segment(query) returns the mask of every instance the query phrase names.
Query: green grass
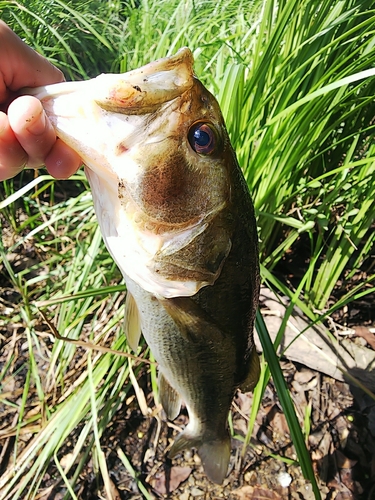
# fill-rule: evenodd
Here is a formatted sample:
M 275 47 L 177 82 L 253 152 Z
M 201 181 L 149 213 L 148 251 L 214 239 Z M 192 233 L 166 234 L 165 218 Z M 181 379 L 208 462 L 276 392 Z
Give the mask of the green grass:
M 369 264 L 374 242 L 375 154 L 374 138 L 375 50 L 375 3 L 364 0 L 256 0 L 249 2 L 222 0 L 113 2 L 24 0 L 0 2 L 0 15 L 26 41 L 62 69 L 68 79 L 84 79 L 105 72 L 125 71 L 171 53 L 186 45 L 195 53 L 195 72 L 219 100 L 238 159 L 244 171 L 257 211 L 263 280 L 291 299 L 291 307 L 298 305 L 312 322 L 323 320 L 337 308 L 374 291 L 374 275 Z M 61 201 L 59 194 L 62 184 L 44 174 L 22 191 L 25 176 L 3 183 L 0 202 L 3 219 L 17 237 L 11 242 L 4 229 L 0 265 L 19 301 L 10 306 L 11 314 L 0 315 L 1 323 L 23 324 L 30 362 L 27 366 L 16 367 L 17 346 L 8 343 L 9 355 L 0 379 L 25 371 L 24 386 L 18 408 L 17 421 L 9 431 L 17 438 L 28 431 L 34 435 L 27 448 L 18 453 L 16 447 L 13 458 L 18 471 L 0 479 L 5 498 L 35 497 L 49 463 L 52 459 L 68 491 L 66 498 L 74 498 L 74 487 L 86 462 L 93 457 L 108 492 L 108 475 L 100 443 L 101 434 L 130 389 L 127 358 L 84 349 L 78 379 L 72 377 L 77 345 L 56 339 L 38 312 L 41 308 L 62 336 L 110 345 L 116 350 L 126 350 L 122 328 L 123 286 L 120 275 L 102 244 L 93 213 L 91 197 L 84 175 L 80 172 L 65 184 L 77 194 Z M 265 353 L 260 383 L 256 389 L 247 438 L 248 442 L 265 387 L 272 373 L 289 424 L 303 473 L 312 481 L 316 498 L 319 498 L 305 444 L 310 424 L 306 414 L 303 435 L 263 323 L 258 317 L 258 327 Z M 305 273 L 287 286 L 275 275 L 286 256 L 303 251 L 306 261 Z M 41 261 L 18 271 L 7 261 L 7 255 L 31 244 Z M 80 423 L 80 436 L 70 462 L 61 466 L 59 457 L 64 441 Z M 339 278 L 346 292 L 336 304 L 328 300 Z M 369 267 L 366 279 L 350 287 L 352 276 Z M 136 475 L 125 455 L 118 453 L 129 473 Z M 31 417 L 26 412 L 30 399 L 37 409 Z M 156 391 L 156 369 L 151 365 L 152 386 Z M 46 372 L 40 369 L 40 359 L 46 359 Z

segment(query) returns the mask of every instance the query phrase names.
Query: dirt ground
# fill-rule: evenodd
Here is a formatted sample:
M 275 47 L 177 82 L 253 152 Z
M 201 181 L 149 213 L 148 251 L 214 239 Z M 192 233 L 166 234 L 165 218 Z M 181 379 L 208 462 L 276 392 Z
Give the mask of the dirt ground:
M 309 500 L 314 498 L 310 485 L 304 480 L 299 466 L 294 463 L 296 457 L 294 448 L 291 442 L 286 421 L 272 383 L 267 388 L 257 420 L 251 446 L 241 461 L 242 443 L 233 438 L 229 475 L 222 486 L 214 485 L 206 479 L 198 457 L 194 452 L 187 452 L 174 461 L 167 460 L 165 454 L 176 433 L 176 427 L 186 426 L 187 418 L 185 411 L 172 425 L 159 418 L 142 417 L 135 398 L 123 412 L 119 412 L 104 436 L 104 442 L 109 444 L 107 457 L 113 483 L 120 499 L 142 499 L 133 480 L 113 451 L 120 445 L 131 460 L 133 467 L 154 497 L 185 500 L 225 498 L 229 500 L 268 499 L 304 499 Z M 334 380 L 313 371 L 286 361 L 282 367 L 291 388 L 294 401 L 302 418 L 308 404 L 312 407 L 311 419 L 312 423 L 308 442 L 323 499 L 375 499 L 375 402 L 367 400 L 364 395 L 350 389 L 349 385 Z M 247 427 L 247 417 L 252 401 L 252 395 L 239 393 L 233 404 L 233 426 L 236 434 L 244 437 Z M 82 477 L 79 498 L 98 499 L 97 492 L 92 470 L 88 467 Z M 147 377 L 144 381 L 147 390 Z
M 101 438 L 110 474 L 114 499 L 144 499 L 134 478 L 123 465 L 116 452 L 120 447 L 129 458 L 137 479 L 146 487 L 150 497 L 177 500 L 226 499 L 230 500 L 265 499 L 314 499 L 310 484 L 303 478 L 289 434 L 288 427 L 272 381 L 267 387 L 257 419 L 250 446 L 242 458 L 242 441 L 232 438 L 232 452 L 229 473 L 222 486 L 215 485 L 208 481 L 196 453 L 189 451 L 171 461 L 165 455 L 179 430 L 185 426 L 188 418 L 185 409 L 173 423 L 167 422 L 154 403 L 146 366 L 139 381 L 146 396 L 148 407 L 153 411 L 151 416 L 142 415 L 135 393 L 130 393 Z M 306 438 L 318 480 L 322 499 L 351 500 L 375 500 L 375 401 L 359 389 L 338 381 L 303 365 L 283 360 L 282 367 L 302 425 L 306 414 L 311 411 L 311 430 Z M 0 474 L 4 473 L 11 459 L 16 439 L 1 438 L 17 416 L 8 403 L 15 403 L 22 393 L 25 372 L 18 371 L 13 387 L 0 386 L 0 396 L 6 394 L 8 405 L 0 398 Z M 370 297 L 363 303 L 352 303 L 349 310 L 338 312 L 336 320 L 361 326 L 352 342 L 362 342 L 374 350 L 375 338 L 373 331 L 375 317 Z M 76 492 L 78 498 L 88 500 L 106 498 L 102 484 L 98 481 L 94 466 L 90 460 L 81 474 Z M 232 415 L 234 435 L 245 437 L 253 394 L 239 392 L 233 402 Z M 61 500 L 67 492 L 63 483 L 58 481 L 59 473 L 52 463 L 45 476 L 39 498 L 46 500 Z M 8 306 L 17 300 L 16 293 L 7 278 L 6 272 L 4 268 L 0 273 L 0 306 L 4 315 Z M 7 347 L 13 338 L 13 327 L 2 320 L 0 324 L 0 374 L 5 368 Z M 60 460 L 70 453 L 78 435 L 78 430 L 69 437 L 60 454 Z M 21 347 L 27 340 L 20 335 L 17 341 L 19 345 L 20 367 L 28 350 Z M 31 436 L 24 436 L 17 442 L 19 452 Z

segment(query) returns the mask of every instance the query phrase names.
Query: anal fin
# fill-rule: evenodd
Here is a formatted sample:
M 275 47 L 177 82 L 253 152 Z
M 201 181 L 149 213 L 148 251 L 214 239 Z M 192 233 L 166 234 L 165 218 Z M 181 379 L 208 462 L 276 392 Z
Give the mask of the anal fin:
M 159 372 L 159 387 L 160 397 L 161 403 L 166 414 L 169 420 L 174 420 L 178 415 L 180 411 L 181 403 L 181 399 L 179 395 L 176 390 L 172 388 L 172 387 L 161 372 Z
M 139 313 L 137 305 L 133 297 L 129 291 L 127 292 L 125 303 L 124 328 L 128 343 L 131 348 L 134 352 L 137 352 L 140 338 L 141 334 L 141 325 Z

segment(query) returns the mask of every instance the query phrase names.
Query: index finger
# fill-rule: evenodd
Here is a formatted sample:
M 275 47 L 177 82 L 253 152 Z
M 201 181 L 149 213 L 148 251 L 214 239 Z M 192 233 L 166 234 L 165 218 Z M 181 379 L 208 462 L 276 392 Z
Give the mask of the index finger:
M 63 73 L 21 40 L 3 21 L 0 21 L 0 36 L 1 40 L 0 63 L 0 103 L 7 100 L 9 90 L 14 92 L 24 87 L 34 87 L 54 83 L 58 83 L 64 81 Z

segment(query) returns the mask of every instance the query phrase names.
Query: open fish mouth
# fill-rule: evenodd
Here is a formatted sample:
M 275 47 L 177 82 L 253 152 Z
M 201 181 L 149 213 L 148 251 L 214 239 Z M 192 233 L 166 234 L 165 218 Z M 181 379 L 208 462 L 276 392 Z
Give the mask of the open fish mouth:
M 229 221 L 221 215 L 229 202 L 230 192 L 228 177 L 233 155 L 217 102 L 194 75 L 192 52 L 184 47 L 174 55 L 156 61 L 124 74 L 103 74 L 91 80 L 79 82 L 68 82 L 26 90 L 40 100 L 59 137 L 81 155 L 92 191 L 97 216 L 106 245 L 123 273 L 149 292 L 162 297 L 191 296 L 204 286 L 212 285 L 219 275 L 221 267 L 231 248 Z

